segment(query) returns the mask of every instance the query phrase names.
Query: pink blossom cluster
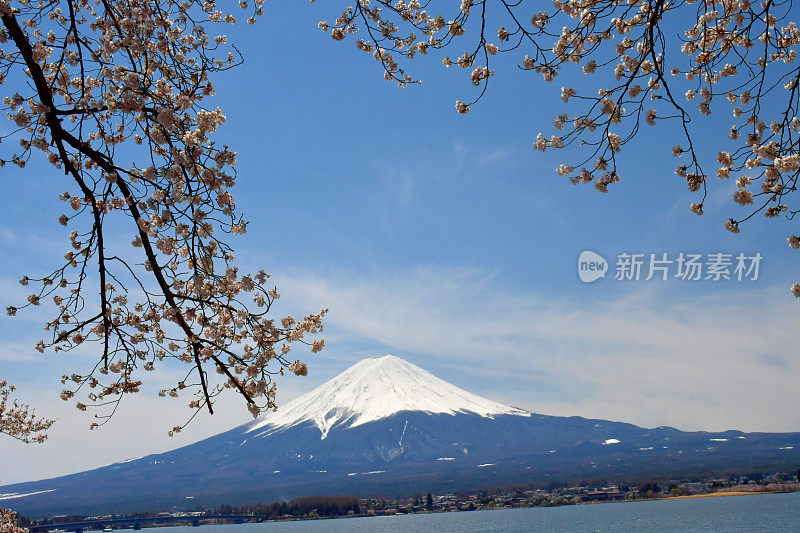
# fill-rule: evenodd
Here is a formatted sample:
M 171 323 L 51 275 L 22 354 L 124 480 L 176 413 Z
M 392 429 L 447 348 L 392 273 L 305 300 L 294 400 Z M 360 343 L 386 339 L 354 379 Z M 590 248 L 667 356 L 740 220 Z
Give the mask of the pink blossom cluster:
M 23 169 L 34 153 L 39 153 L 70 180 L 72 188 L 60 195 L 65 207 L 58 222 L 71 230 L 62 265 L 45 276 L 23 277 L 20 284 L 33 287 L 25 303 L 6 308 L 11 316 L 28 307 L 43 307 L 54 314 L 45 327 L 49 338 L 38 341 L 36 350 L 61 352 L 88 348 L 99 356 L 92 366 L 62 377 L 61 399 L 75 402 L 79 410 L 93 409 L 100 425 L 112 415 L 122 397 L 142 391 L 144 376 L 173 361 L 187 366 L 186 377 L 160 393 L 167 398 L 188 394 L 188 407 L 213 411 L 214 398 L 230 388 L 244 398 L 252 415 L 276 405 L 274 377 L 286 370 L 305 376 L 306 364 L 288 359 L 293 345 L 300 343 L 317 353 L 325 342 L 308 338 L 321 332 L 324 310 L 297 320 L 273 319 L 269 310 L 279 295 L 263 270 L 254 274 L 240 272 L 227 238 L 247 232 L 247 223 L 238 212 L 232 190 L 236 180 L 236 151 L 216 143 L 213 136 L 226 121 L 223 111 L 207 102 L 215 94 L 214 77 L 241 63 L 242 57 L 219 30 L 245 12 L 249 24 L 264 13 L 264 0 L 242 0 L 235 6 L 208 0 L 164 1 L 0 0 L 0 88 L 7 90 L 2 102 L 14 130 L 0 138 L 13 140 L 9 155 L 0 154 L 0 167 L 11 163 Z M 108 226 L 128 222 L 131 248 L 108 235 Z
M 800 68 L 796 63 L 800 38 L 796 6 L 792 0 L 688 0 L 676 3 L 665 0 L 553 0 L 550 10 L 535 2 L 464 0 L 458 9 L 451 5 L 452 15 L 432 14 L 436 4 L 387 0 L 361 0 L 343 12 L 334 23 L 319 26 L 340 41 L 348 34 L 362 32 L 357 48 L 376 52 L 375 58 L 383 63 L 386 78 L 404 85 L 415 82 L 394 59 L 394 55 L 409 60 L 432 49 L 460 46 L 464 53 L 456 60 L 443 56 L 443 65 L 473 69 L 469 80 L 480 89 L 473 100 L 456 102 L 457 113 L 464 114 L 483 96 L 494 71 L 491 66 L 495 54 L 506 53 L 519 58 L 519 69 L 539 74 L 549 83 L 572 72 L 590 77 L 578 86 L 561 86 L 561 99 L 575 108 L 574 113 L 559 113 L 553 125 L 562 132 L 548 137 L 539 132 L 533 144 L 536 150 L 572 147 L 576 161 L 559 165 L 557 173 L 575 184 L 592 183 L 599 192 L 607 192 L 610 184 L 620 180 L 616 164 L 623 147 L 639 135 L 640 127 L 672 122 L 681 138 L 672 155 L 686 158 L 674 171 L 699 198 L 690 205 L 691 212 L 702 216 L 710 176 L 737 181 L 734 203 L 747 209 L 747 214 L 725 221 L 725 228 L 738 234 L 740 224 L 760 212 L 770 219 L 782 215 L 793 219 L 800 209 L 790 205 L 789 196 L 797 189 L 800 155 Z M 715 139 L 716 170 L 705 172 L 708 157 L 699 153 L 694 121 L 710 114 L 728 112 L 733 124 Z M 491 28 L 497 28 L 495 45 Z

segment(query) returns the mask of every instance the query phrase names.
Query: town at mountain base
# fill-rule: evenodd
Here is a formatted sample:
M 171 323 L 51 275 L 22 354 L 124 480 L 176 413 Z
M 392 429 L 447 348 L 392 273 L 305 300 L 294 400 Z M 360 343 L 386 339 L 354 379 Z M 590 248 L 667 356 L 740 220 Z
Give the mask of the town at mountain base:
M 536 485 L 584 479 L 625 479 L 788 469 L 800 466 L 800 433 L 684 432 L 671 427 L 645 428 L 619 422 L 542 415 L 507 406 L 467 392 L 398 357 L 386 356 L 363 360 L 330 381 L 256 421 L 178 449 L 67 476 L 0 487 L 0 503 L 31 517 L 65 514 L 116 513 L 194 508 L 200 505 L 236 504 L 278 501 L 306 495 L 343 494 L 358 496 L 391 496 L 431 492 L 442 493 L 486 487 Z

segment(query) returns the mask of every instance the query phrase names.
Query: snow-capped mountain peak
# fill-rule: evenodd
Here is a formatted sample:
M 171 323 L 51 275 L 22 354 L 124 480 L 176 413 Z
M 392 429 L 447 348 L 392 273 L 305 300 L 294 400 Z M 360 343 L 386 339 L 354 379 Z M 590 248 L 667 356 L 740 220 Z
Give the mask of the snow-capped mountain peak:
M 334 378 L 252 423 L 248 432 L 262 429 L 265 434 L 306 422 L 312 422 L 320 429 L 323 440 L 333 426 L 353 427 L 388 417 L 402 411 L 417 411 L 447 414 L 470 413 L 489 418 L 500 415 L 530 416 L 529 412 L 498 403 L 465 391 L 396 356 L 388 355 L 381 357 L 369 358 L 358 362 Z

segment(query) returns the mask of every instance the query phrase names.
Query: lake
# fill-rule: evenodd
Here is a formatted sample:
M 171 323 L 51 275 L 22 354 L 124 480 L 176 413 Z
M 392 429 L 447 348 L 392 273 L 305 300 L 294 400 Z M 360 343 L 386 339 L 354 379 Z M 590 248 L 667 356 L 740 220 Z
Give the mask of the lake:
M 754 531 L 800 531 L 800 493 L 790 493 L 636 502 L 624 502 L 556 507 L 391 516 L 252 524 L 157 528 L 176 533 L 219 533 L 230 531 L 237 533 L 303 533 L 308 532 L 357 533 L 501 532 L 548 531 L 593 532 L 642 532 L 704 531 L 715 532 Z

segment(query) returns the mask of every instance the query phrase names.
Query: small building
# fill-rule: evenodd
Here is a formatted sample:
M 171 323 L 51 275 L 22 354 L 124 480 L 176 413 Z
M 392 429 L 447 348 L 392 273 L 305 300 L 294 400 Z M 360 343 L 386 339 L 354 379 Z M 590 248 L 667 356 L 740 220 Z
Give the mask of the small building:
M 585 494 L 581 497 L 586 501 L 599 501 L 620 500 L 624 498 L 624 494 L 618 490 L 590 490 L 585 492 Z

